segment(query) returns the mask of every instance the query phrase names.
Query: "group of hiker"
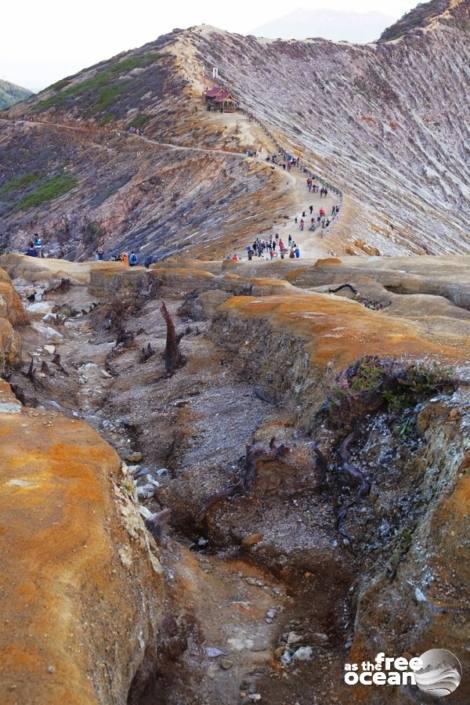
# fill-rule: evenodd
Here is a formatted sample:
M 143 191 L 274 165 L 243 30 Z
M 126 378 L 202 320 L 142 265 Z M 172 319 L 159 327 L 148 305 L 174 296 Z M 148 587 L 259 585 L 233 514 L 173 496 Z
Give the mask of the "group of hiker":
M 328 195 L 328 189 L 324 186 L 320 187 L 315 183 L 314 178 L 309 176 L 306 181 L 307 182 L 307 186 L 309 193 L 319 193 L 320 198 L 326 198 Z
M 266 161 L 282 167 L 285 170 L 290 171 L 292 167 L 299 166 L 300 159 L 287 154 L 285 155 L 283 161 L 279 161 L 277 154 L 267 155 Z
M 307 218 L 310 218 L 308 229 L 313 232 L 319 228 L 323 231 L 330 226 L 332 222 L 339 214 L 340 208 L 339 204 L 335 204 L 331 207 L 331 211 L 328 215 L 324 207 L 320 207 L 317 214 L 314 216 L 314 205 L 308 207 L 309 216 L 306 210 L 302 211 L 301 215 L 294 217 L 294 222 L 302 233 L 305 229 L 307 224 Z M 320 194 L 320 198 L 328 197 L 328 189 L 323 185 L 320 189 L 314 182 L 314 178 L 309 176 L 306 181 L 309 193 L 315 192 Z
M 119 261 L 131 267 L 138 266 L 139 264 L 139 256 L 132 250 L 129 252 L 126 251 L 114 256 L 113 261 Z M 146 255 L 142 263 L 147 269 L 150 265 L 154 263 L 154 257 L 151 255 Z M 97 254 L 97 259 L 104 259 L 104 257 L 99 255 L 100 251 L 98 249 Z
M 266 240 L 259 237 L 246 249 L 249 262 L 255 257 L 271 260 L 278 257 L 283 258 L 298 259 L 301 255 L 299 246 L 289 234 L 287 244 L 278 233 Z M 313 232 L 319 228 L 323 232 L 339 214 L 340 208 L 339 204 L 334 204 L 331 209 L 331 213 L 327 214 L 324 207 L 320 207 L 318 213 L 314 214 L 314 206 L 310 205 L 307 210 L 302 211 L 301 215 L 295 216 L 294 221 L 302 233 L 306 229 L 308 218 L 309 220 L 308 229 Z M 134 267 L 140 264 L 148 268 L 154 263 L 154 257 L 150 255 L 139 258 L 135 251 L 131 250 L 109 257 L 113 261 L 119 261 L 130 267 Z M 300 168 L 300 159 L 280 150 L 278 154 L 274 154 L 267 156 L 266 160 L 289 171 L 294 167 Z M 316 178 L 307 168 L 303 167 L 303 172 L 307 175 L 306 182 L 308 193 L 318 193 L 321 199 L 328 197 L 328 189 L 324 183 L 320 186 L 316 183 Z M 35 257 L 44 257 L 43 243 L 40 235 L 36 234 L 30 242 L 25 254 Z M 98 247 L 95 256 L 96 260 L 102 261 L 106 259 L 103 247 Z M 131 134 L 142 134 L 142 129 L 131 125 L 127 130 Z M 228 255 L 226 259 L 235 262 L 241 261 L 238 254 Z M 257 156 L 257 152 L 250 152 L 248 156 Z
M 294 240 L 289 234 L 287 245 L 279 235 L 275 233 L 275 237 L 271 236 L 269 240 L 257 238 L 252 245 L 247 247 L 248 260 L 251 261 L 255 255 L 256 257 L 272 260 L 278 256 L 283 260 L 287 257 L 292 259 L 296 258 L 300 258 L 300 248 Z

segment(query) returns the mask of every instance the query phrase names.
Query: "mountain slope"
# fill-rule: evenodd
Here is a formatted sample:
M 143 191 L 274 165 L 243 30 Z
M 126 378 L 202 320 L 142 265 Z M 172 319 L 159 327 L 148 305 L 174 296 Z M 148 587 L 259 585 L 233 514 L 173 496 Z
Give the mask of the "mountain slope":
M 206 26 L 173 32 L 142 48 L 114 58 L 57 83 L 27 103 L 11 108 L 0 125 L 0 160 L 9 166 L 0 178 L 0 212 L 4 247 L 21 247 L 39 227 L 54 251 L 75 257 L 89 255 L 98 244 L 115 251 L 122 247 L 139 247 L 160 257 L 189 247 L 192 253 L 223 254 L 273 226 L 276 217 L 292 213 L 293 194 L 288 181 L 264 162 L 245 158 L 246 149 L 275 150 L 278 145 L 296 154 L 344 193 L 344 206 L 335 234 L 323 246 L 339 255 L 358 238 L 383 254 L 428 254 L 470 252 L 468 213 L 470 176 L 466 149 L 470 120 L 468 104 L 461 97 L 468 78 L 469 0 L 444 0 L 423 6 L 412 21 L 403 19 L 376 45 L 358 46 L 321 40 L 272 41 L 234 35 Z M 243 111 L 229 116 L 206 112 L 201 95 L 213 65 L 240 102 Z M 68 190 L 36 204 L 50 177 L 68 183 Z
M 216 65 L 248 110 L 283 135 L 285 145 L 300 145 L 306 156 L 350 197 L 349 203 L 354 214 L 347 227 L 375 244 L 384 253 L 413 251 L 430 253 L 470 251 L 468 216 L 470 172 L 466 143 L 469 137 L 470 116 L 468 103 L 462 99 L 463 86 L 468 85 L 469 3 L 447 0 L 445 12 L 428 24 L 398 39 L 369 46 L 347 46 L 319 40 L 300 42 L 262 41 L 204 30 L 195 31 L 200 60 Z
M 32 92 L 28 90 L 15 85 L 6 81 L 0 80 L 0 110 L 7 108 L 16 103 L 26 99 L 32 95 Z

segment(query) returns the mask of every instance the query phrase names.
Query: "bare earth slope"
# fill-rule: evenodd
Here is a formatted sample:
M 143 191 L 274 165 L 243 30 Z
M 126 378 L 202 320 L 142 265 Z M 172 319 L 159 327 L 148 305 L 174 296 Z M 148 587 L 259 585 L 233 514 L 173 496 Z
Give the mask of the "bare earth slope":
M 428 3 L 389 30 L 377 44 L 361 46 L 317 40 L 299 41 L 271 41 L 233 35 L 206 26 L 175 32 L 137 50 L 121 55 L 59 82 L 32 99 L 9 110 L 0 121 L 0 218 L 3 247 L 22 247 L 38 228 L 49 243 L 52 252 L 76 258 L 90 255 L 99 243 L 110 251 L 135 246 L 160 257 L 188 247 L 210 246 L 212 256 L 246 243 L 251 237 L 272 227 L 278 208 L 294 204 L 290 183 L 263 162 L 265 155 L 283 145 L 344 192 L 344 207 L 337 231 L 343 244 L 359 238 L 385 254 L 457 253 L 470 251 L 468 224 L 468 102 L 462 99 L 468 80 L 469 0 L 448 0 Z M 213 65 L 220 67 L 221 80 L 234 92 L 245 112 L 227 115 L 206 113 L 200 95 Z M 261 158 L 253 161 L 245 156 L 246 149 L 259 149 Z M 52 198 L 43 199 L 44 191 L 52 178 Z M 142 134 L 129 134 L 129 128 L 141 130 Z M 191 148 L 176 153 L 175 146 Z
M 413 252 L 435 253 L 470 251 L 468 215 L 469 197 L 469 164 L 467 148 L 470 121 L 469 104 L 463 97 L 468 84 L 470 3 L 466 0 L 427 3 L 442 12 L 437 19 L 428 7 L 429 17 L 421 22 L 405 22 L 375 45 L 358 46 L 321 40 L 297 41 L 264 41 L 213 31 L 209 28 L 197 29 L 192 33 L 201 59 L 218 66 L 222 74 L 246 107 L 291 143 L 307 149 L 318 168 L 350 196 L 355 212 L 348 226 L 387 254 Z

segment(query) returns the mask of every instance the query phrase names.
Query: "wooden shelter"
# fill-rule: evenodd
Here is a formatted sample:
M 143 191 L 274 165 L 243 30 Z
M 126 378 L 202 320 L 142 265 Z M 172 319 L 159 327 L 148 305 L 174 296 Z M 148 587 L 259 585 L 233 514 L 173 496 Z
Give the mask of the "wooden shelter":
M 207 110 L 211 111 L 228 112 L 235 112 L 238 108 L 238 103 L 234 98 L 228 89 L 216 85 L 211 88 L 206 90 L 203 95 L 206 104 Z

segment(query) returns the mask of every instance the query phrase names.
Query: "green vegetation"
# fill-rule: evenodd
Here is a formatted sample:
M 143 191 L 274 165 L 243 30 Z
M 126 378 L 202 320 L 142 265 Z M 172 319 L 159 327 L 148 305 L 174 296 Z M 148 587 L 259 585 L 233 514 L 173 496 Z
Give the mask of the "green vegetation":
M 378 387 L 382 379 L 384 371 L 376 359 L 363 359 L 360 363 L 350 385 L 350 388 L 355 391 L 361 392 L 372 391 Z
M 403 440 L 412 437 L 415 432 L 415 418 L 411 412 L 417 404 L 438 393 L 450 393 L 456 387 L 452 380 L 450 370 L 435 363 L 407 363 L 389 358 L 365 357 L 347 369 L 331 384 L 328 398 L 325 404 L 325 409 L 330 416 L 341 417 L 354 416 L 358 418 L 366 413 L 376 412 L 382 408 L 396 419 L 396 432 Z
M 122 93 L 123 87 L 120 85 L 111 85 L 107 86 L 100 91 L 98 99 L 96 103 L 94 104 L 93 109 L 94 112 L 103 112 L 107 110 L 116 100 L 118 96 Z
M 16 206 L 16 210 L 24 210 L 38 206 L 44 203 L 55 199 L 65 194 L 77 185 L 78 181 L 75 176 L 64 171 L 63 173 L 49 178 L 44 181 L 31 193 L 22 198 Z
M 143 68 L 150 65 L 159 57 L 155 54 L 148 53 L 142 55 L 130 57 L 109 65 L 101 70 L 93 76 L 74 85 L 69 86 L 70 79 L 65 79 L 53 85 L 51 89 L 56 90 L 56 94 L 37 103 L 34 110 L 38 112 L 62 105 L 68 98 L 96 91 L 100 91 L 95 107 L 97 113 L 107 109 L 123 91 L 124 85 L 112 83 L 114 79 L 136 68 Z
M 114 116 L 110 113 L 107 113 L 100 119 L 99 124 L 102 126 L 104 126 L 110 123 L 114 120 Z
M 18 177 L 14 177 L 9 180 L 0 187 L 0 197 L 2 196 L 29 186 L 35 182 L 40 178 L 39 174 L 35 172 L 30 172 Z
M 153 117 L 149 115 L 144 113 L 140 113 L 135 117 L 129 125 L 131 127 L 139 128 L 143 128 L 152 118 Z

